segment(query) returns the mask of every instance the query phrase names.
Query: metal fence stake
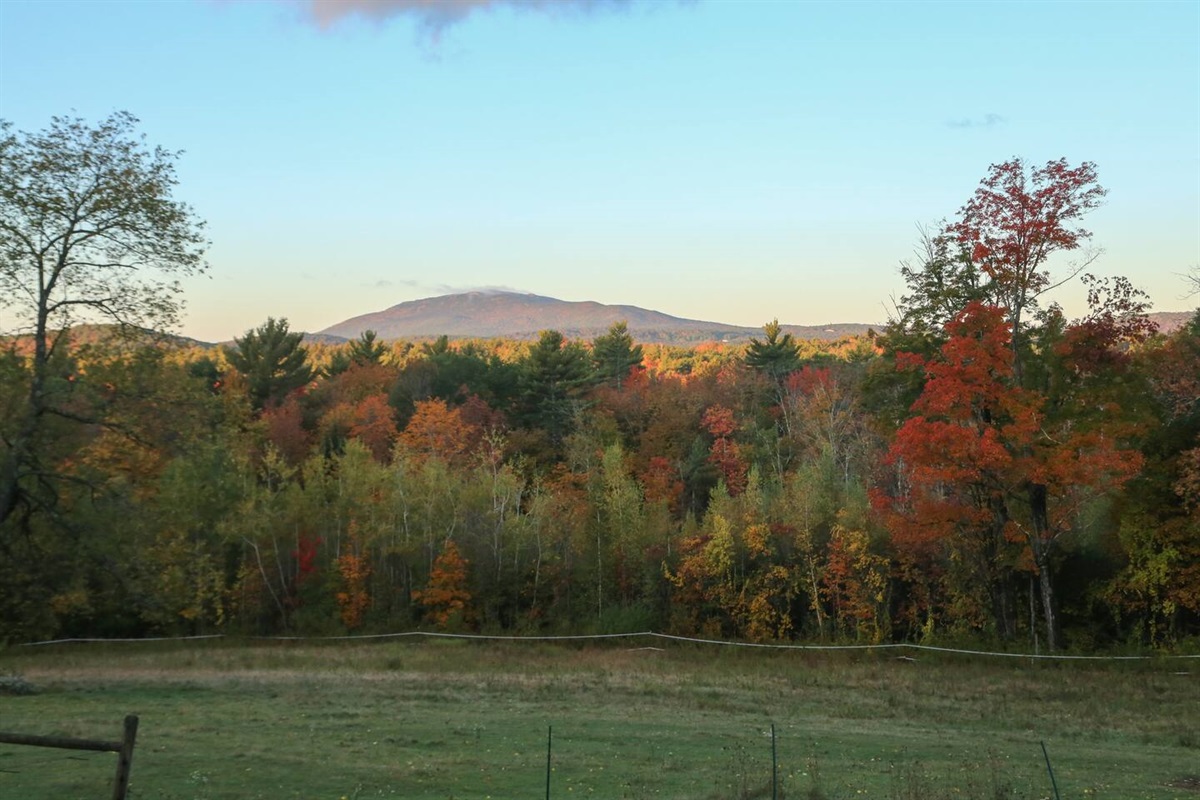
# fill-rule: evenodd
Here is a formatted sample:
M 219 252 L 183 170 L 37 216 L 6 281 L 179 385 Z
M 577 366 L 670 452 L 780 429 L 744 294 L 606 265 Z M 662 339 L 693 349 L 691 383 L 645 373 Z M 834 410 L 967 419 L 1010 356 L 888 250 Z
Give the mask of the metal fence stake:
M 777 800 L 777 775 L 778 777 L 777 760 L 776 733 L 774 723 L 771 723 L 771 730 L 772 760 L 772 800 Z
M 1050 779 L 1051 779 L 1053 789 L 1056 800 L 1061 800 L 1051 764 L 1044 741 L 1041 741 L 1041 745 Z
M 551 794 L 551 764 L 552 742 L 552 726 L 548 726 L 547 749 L 546 772 L 546 800 L 550 800 Z

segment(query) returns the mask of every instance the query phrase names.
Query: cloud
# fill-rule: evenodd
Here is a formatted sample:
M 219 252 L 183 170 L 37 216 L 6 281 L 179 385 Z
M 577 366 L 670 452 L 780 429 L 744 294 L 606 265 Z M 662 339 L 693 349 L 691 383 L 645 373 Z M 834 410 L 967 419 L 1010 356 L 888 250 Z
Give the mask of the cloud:
M 405 286 L 411 288 L 418 288 L 422 285 L 418 281 L 410 280 L 401 280 L 397 281 L 388 279 L 381 278 L 374 281 L 361 284 L 362 288 L 379 289 L 386 289 L 398 286 Z
M 963 118 L 946 122 L 948 127 L 956 129 L 989 128 L 997 127 L 1006 123 L 1006 118 L 998 114 L 992 113 L 988 113 L 979 118 Z
M 460 294 L 472 292 L 489 293 L 509 293 L 532 294 L 524 290 L 502 285 L 465 285 L 455 286 L 447 284 L 432 284 L 410 279 L 393 280 L 382 278 L 374 281 L 362 284 L 362 288 L 375 289 L 388 289 L 401 287 L 435 295 Z
M 447 28 L 464 20 L 477 11 L 505 7 L 554 15 L 616 9 L 627 7 L 633 0 L 291 0 L 303 8 L 320 27 L 328 28 L 348 17 L 360 17 L 380 24 L 394 18 L 405 17 L 414 20 L 419 28 L 436 39 Z
M 492 293 L 506 293 L 533 294 L 524 290 L 512 287 L 500 285 L 483 285 L 453 286 L 445 284 L 430 287 L 441 294 L 460 294 L 474 292 L 489 294 Z

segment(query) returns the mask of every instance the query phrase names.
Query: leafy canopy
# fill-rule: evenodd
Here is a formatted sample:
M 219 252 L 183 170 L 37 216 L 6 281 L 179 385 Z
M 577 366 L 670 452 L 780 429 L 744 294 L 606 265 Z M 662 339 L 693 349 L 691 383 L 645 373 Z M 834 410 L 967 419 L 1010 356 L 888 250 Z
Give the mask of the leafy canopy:
M 205 272 L 203 226 L 189 206 L 173 198 L 176 153 L 158 147 L 150 148 L 136 132 L 137 118 L 119 111 L 93 127 L 79 118 L 55 117 L 45 131 L 11 133 L 11 123 L 0 121 L 0 304 L 15 309 L 17 317 L 38 335 L 82 321 L 105 321 L 146 326 L 175 324 L 181 304 L 178 277 Z

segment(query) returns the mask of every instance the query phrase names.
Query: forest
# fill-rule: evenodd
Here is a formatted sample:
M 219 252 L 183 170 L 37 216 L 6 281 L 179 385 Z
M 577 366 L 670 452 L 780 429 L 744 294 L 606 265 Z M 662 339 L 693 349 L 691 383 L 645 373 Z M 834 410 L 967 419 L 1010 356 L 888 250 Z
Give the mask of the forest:
M 144 146 L 131 116 L 118 114 L 94 126 L 67 117 L 32 135 L 0 128 L 0 305 L 23 324 L 0 344 L 0 641 L 218 633 L 323 635 L 424 629 L 535 634 L 648 630 L 747 641 L 968 643 L 1030 653 L 1195 649 L 1200 638 L 1200 312 L 1179 330 L 1161 334 L 1147 318 L 1149 299 L 1125 278 L 1095 277 L 1085 218 L 1105 197 L 1095 164 L 999 162 L 947 222 L 927 232 L 916 257 L 900 267 L 906 289 L 887 325 L 867 336 L 828 342 L 796 341 L 773 320 L 750 345 L 639 345 L 621 322 L 589 342 L 545 330 L 536 341 L 479 340 L 380 341 L 370 330 L 345 345 L 310 342 L 273 317 L 224 346 L 200 346 L 165 334 L 179 314 L 178 277 L 205 271 L 203 226 L 175 195 L 174 154 Z M 1086 315 L 1071 319 L 1045 295 L 1065 279 L 1079 282 L 1089 295 Z M 1200 273 L 1180 281 L 1200 291 Z

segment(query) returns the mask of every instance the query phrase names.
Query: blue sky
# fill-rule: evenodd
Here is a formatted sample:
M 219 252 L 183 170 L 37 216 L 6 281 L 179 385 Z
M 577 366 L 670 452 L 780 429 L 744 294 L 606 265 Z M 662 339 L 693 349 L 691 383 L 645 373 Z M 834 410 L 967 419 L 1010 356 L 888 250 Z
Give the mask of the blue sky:
M 1200 262 L 1200 2 L 1062 2 L 820 3 L 743 0 L 463 0 L 438 4 L 357 0 L 146 0 L 142 2 L 0 0 L 0 115 L 21 130 L 41 129 L 53 115 L 73 113 L 95 121 L 119 109 L 138 115 L 150 142 L 181 150 L 178 193 L 208 222 L 210 274 L 186 283 L 185 333 L 207 340 L 226 340 L 272 316 L 289 318 L 294 329 L 314 330 L 407 300 L 482 287 L 501 287 L 567 299 L 633 304 L 685 317 L 742 324 L 882 321 L 902 288 L 897 265 L 914 251 L 918 227 L 955 214 L 993 163 L 1009 159 L 1095 161 L 1110 196 L 1086 223 L 1105 252 L 1092 271 L 1128 275 L 1163 311 L 1195 307 L 1180 275 Z M 1074 286 L 1056 296 L 1070 314 L 1082 313 L 1082 291 Z

